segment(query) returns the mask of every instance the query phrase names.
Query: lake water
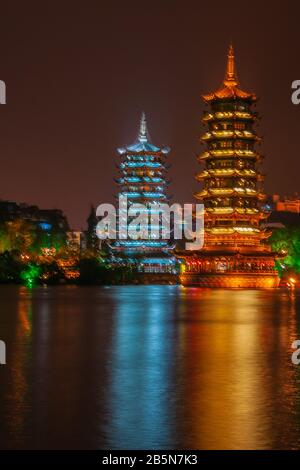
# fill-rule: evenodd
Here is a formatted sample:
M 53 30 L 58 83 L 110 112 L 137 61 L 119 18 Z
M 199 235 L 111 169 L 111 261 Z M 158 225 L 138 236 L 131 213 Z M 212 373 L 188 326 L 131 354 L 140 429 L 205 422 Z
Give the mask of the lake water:
M 7 343 L 7 365 L 0 365 L 0 447 L 24 449 L 176 449 L 294 449 L 300 447 L 300 367 L 291 363 L 291 343 L 300 337 L 300 293 L 283 290 L 211 290 L 173 286 L 54 287 L 28 290 L 24 287 L 0 286 L 0 339 Z

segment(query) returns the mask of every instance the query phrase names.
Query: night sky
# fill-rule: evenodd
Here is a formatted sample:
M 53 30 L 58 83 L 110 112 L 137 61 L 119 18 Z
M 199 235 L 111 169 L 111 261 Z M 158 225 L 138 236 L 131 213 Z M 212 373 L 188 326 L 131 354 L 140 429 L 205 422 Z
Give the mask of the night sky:
M 113 180 L 116 175 L 117 147 L 133 143 L 137 136 L 140 113 L 145 111 L 152 140 L 155 144 L 171 146 L 170 193 L 177 202 L 193 202 L 192 192 L 200 185 L 193 178 L 199 167 L 195 156 L 204 149 L 197 139 L 203 132 L 201 118 L 204 106 L 200 95 L 218 88 L 223 79 L 228 45 L 232 39 L 235 49 L 238 75 L 242 88 L 259 95 L 258 110 L 262 116 L 260 132 L 264 139 L 262 151 L 265 156 L 266 189 L 268 193 L 290 194 L 300 189 L 299 180 L 300 141 L 299 136 L 300 107 L 291 103 L 291 82 L 300 78 L 299 39 L 300 2 L 284 2 L 240 1 L 220 2 L 184 1 L 111 1 L 79 2 L 17 2 L 1 4 L 0 51 L 0 78 L 7 84 L 7 105 L 0 105 L 0 198 L 36 204 L 43 208 L 63 208 L 74 230 L 84 227 L 91 203 L 112 202 L 116 190 Z

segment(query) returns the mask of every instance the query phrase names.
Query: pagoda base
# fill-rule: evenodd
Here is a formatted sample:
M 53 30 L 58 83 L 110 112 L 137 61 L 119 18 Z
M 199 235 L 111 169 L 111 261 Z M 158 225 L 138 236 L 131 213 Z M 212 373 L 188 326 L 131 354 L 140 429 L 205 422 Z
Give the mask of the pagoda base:
M 180 283 L 184 286 L 193 286 L 209 288 L 273 288 L 277 288 L 279 284 L 279 277 L 277 273 L 236 273 L 232 272 L 230 273 L 184 273 L 180 275 Z

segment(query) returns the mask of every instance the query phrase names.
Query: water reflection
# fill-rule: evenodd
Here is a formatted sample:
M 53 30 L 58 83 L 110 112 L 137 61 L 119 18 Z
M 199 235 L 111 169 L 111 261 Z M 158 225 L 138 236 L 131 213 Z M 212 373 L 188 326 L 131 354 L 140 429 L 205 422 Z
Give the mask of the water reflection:
M 114 334 L 112 340 L 112 351 L 111 364 L 112 374 L 108 393 L 110 397 L 109 412 L 111 419 L 108 429 L 108 443 L 110 447 L 133 448 L 152 448 L 158 447 L 162 444 L 168 448 L 172 448 L 174 421 L 172 397 L 175 377 L 175 370 L 171 367 L 176 358 L 176 335 L 174 317 L 174 306 L 177 290 L 176 286 L 141 286 L 137 287 L 121 287 L 115 290 L 114 298 L 117 305 L 114 326 Z M 137 296 L 143 301 L 137 302 Z
M 1 369 L 2 374 L 1 375 L 1 388 L 5 386 L 7 400 L 1 400 L 1 418 L 4 409 L 6 414 L 6 419 L 0 419 L 8 442 L 10 437 L 17 447 L 22 447 L 25 428 L 26 418 L 30 412 L 30 406 L 28 398 L 30 391 L 30 384 L 28 380 L 28 373 L 30 358 L 32 335 L 32 312 L 31 293 L 24 288 L 20 288 L 15 307 L 11 312 L 12 318 L 11 324 L 7 325 L 5 329 L 1 329 L 1 335 L 3 331 L 7 347 L 7 360 L 8 366 Z
M 0 337 L 7 343 L 7 366 L 0 366 L 0 447 L 5 448 L 157 448 L 248 449 L 298 448 L 300 443 L 300 368 L 291 363 L 291 343 L 300 337 L 299 325 L 300 296 L 298 291 L 242 291 L 193 289 L 176 286 L 128 286 L 101 288 L 56 287 L 29 291 L 24 288 L 0 286 Z
M 276 308 L 277 294 L 261 291 L 204 291 L 196 290 L 186 292 L 184 296 L 198 301 L 198 306 L 191 310 L 190 303 L 185 302 L 186 348 L 186 361 L 182 373 L 185 378 L 185 396 L 182 409 L 190 414 L 185 419 L 182 415 L 182 421 L 185 425 L 185 431 L 187 447 L 206 449 L 253 449 L 276 448 L 288 446 L 295 440 L 299 442 L 299 436 L 294 436 L 295 424 L 292 410 L 281 408 L 297 401 L 297 392 L 295 385 L 295 369 L 290 362 L 289 352 L 290 338 L 295 334 L 290 329 L 290 319 L 294 314 L 292 304 L 287 303 L 284 308 Z M 281 432 L 283 425 L 285 433 Z

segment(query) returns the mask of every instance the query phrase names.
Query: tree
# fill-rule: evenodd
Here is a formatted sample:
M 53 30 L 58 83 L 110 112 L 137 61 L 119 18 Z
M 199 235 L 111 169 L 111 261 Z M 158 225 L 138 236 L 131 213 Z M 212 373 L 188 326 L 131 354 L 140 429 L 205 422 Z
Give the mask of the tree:
M 280 253 L 284 256 L 283 260 L 278 264 L 279 272 L 282 273 L 283 266 L 287 269 L 289 269 L 297 273 L 300 273 L 300 227 L 286 227 L 281 229 L 275 230 L 270 238 L 270 242 L 273 250 Z
M 96 228 L 98 221 L 95 209 L 93 205 L 91 205 L 90 212 L 90 213 L 87 219 L 87 225 L 88 227 L 86 233 L 86 246 L 87 250 L 95 254 L 99 251 L 99 240 L 96 233 Z
M 16 220 L 5 222 L 5 232 L 7 247 L 7 251 L 16 250 L 20 253 L 24 253 L 28 251 L 34 240 L 34 225 L 26 220 L 20 219 L 14 219 Z
M 20 282 L 20 276 L 22 265 L 18 260 L 17 253 L 13 251 L 6 251 L 0 254 L 0 282 L 7 283 L 16 283 Z

